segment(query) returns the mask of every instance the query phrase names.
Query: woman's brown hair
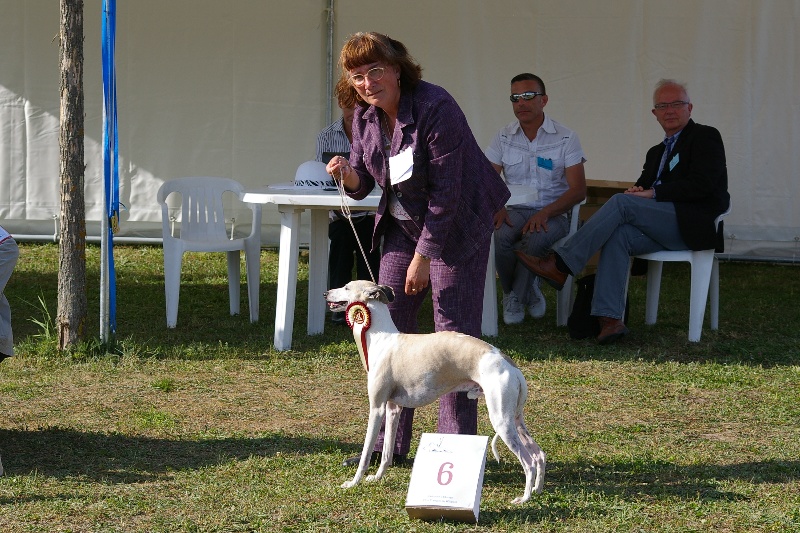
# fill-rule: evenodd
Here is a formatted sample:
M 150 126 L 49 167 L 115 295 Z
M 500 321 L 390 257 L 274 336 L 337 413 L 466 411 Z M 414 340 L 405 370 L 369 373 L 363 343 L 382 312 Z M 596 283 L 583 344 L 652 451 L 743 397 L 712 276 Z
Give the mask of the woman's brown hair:
M 397 67 L 400 71 L 400 87 L 413 89 L 422 78 L 422 68 L 409 53 L 406 47 L 400 42 L 385 35 L 374 32 L 359 32 L 350 36 L 342 49 L 339 62 L 341 69 L 341 75 L 335 90 L 337 99 L 345 98 L 346 100 L 353 99 L 361 105 L 365 104 L 349 81 L 349 70 L 367 64 L 378 62 Z

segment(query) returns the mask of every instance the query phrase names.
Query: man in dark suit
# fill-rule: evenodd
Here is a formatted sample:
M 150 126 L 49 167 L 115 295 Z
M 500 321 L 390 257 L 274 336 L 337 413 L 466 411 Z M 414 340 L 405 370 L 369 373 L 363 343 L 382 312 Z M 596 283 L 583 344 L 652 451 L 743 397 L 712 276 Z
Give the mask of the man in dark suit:
M 601 250 L 597 272 L 591 314 L 599 318 L 602 329 L 596 340 L 602 344 L 612 343 L 629 332 L 622 319 L 625 307 L 629 257 L 662 250 L 700 250 L 712 248 L 722 249 L 721 229 L 715 228 L 714 219 L 728 208 L 730 198 L 727 189 L 727 172 L 724 146 L 719 131 L 712 127 L 695 123 L 691 118 L 692 105 L 685 86 L 673 80 L 660 80 L 654 91 L 652 112 L 665 132 L 665 140 L 648 151 L 641 175 L 634 186 L 622 193 L 615 195 L 562 246 L 541 260 L 518 251 L 519 258 L 527 268 L 547 280 L 558 289 L 562 288 L 568 274 L 578 274 L 596 251 Z

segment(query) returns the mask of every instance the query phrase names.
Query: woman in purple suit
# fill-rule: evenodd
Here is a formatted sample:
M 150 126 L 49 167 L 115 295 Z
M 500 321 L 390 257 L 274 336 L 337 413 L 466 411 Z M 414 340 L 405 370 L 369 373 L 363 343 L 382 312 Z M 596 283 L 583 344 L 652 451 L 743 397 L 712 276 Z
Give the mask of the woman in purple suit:
M 379 283 L 393 287 L 396 299 L 389 305 L 392 317 L 400 332 L 416 333 L 418 309 L 431 289 L 436 331 L 456 331 L 478 337 L 481 333 L 483 293 L 494 214 L 504 205 L 511 193 L 479 147 L 458 104 L 445 89 L 421 80 L 421 69 L 401 43 L 384 35 L 371 32 L 351 35 L 340 54 L 341 76 L 349 82 L 336 87 L 352 92 L 358 103 L 353 121 L 353 140 L 349 161 L 339 156 L 328 162 L 327 171 L 342 182 L 350 197 L 362 200 L 377 184 L 383 192 L 376 215 L 372 246 L 376 250 L 383 238 Z M 444 433 L 476 434 L 477 428 L 477 401 L 468 399 L 465 393 L 451 393 L 440 399 L 438 431 Z M 395 462 L 403 462 L 410 448 L 413 409 L 403 409 L 394 450 Z M 383 432 L 374 449 L 382 450 Z M 357 464 L 357 458 L 344 464 Z

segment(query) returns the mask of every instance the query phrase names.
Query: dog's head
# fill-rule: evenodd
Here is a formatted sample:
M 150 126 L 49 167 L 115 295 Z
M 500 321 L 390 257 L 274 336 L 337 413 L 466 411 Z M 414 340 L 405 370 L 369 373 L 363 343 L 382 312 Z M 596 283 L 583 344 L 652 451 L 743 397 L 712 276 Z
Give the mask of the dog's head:
M 394 293 L 392 288 L 388 286 L 376 284 L 370 281 L 362 280 L 358 280 L 347 283 L 344 287 L 329 290 L 324 295 L 328 304 L 329 309 L 334 312 L 346 311 L 348 305 L 354 302 L 361 302 L 366 303 L 370 300 L 376 300 L 385 304 L 394 301 Z

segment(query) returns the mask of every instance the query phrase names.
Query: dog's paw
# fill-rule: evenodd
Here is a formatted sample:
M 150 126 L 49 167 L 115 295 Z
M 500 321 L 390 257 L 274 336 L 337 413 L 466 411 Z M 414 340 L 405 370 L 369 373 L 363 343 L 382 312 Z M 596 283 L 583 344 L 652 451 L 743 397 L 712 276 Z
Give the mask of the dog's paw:
M 347 489 L 352 487 L 356 485 L 358 483 L 356 482 L 351 480 L 351 481 L 344 482 L 341 486 L 341 488 Z
M 370 475 L 366 477 L 366 481 L 369 482 L 375 482 L 380 480 L 382 476 L 376 474 L 374 475 Z
M 513 499 L 512 502 L 514 504 L 520 505 L 526 502 L 530 499 L 530 497 L 526 497 L 522 496 L 523 497 L 518 497 Z

